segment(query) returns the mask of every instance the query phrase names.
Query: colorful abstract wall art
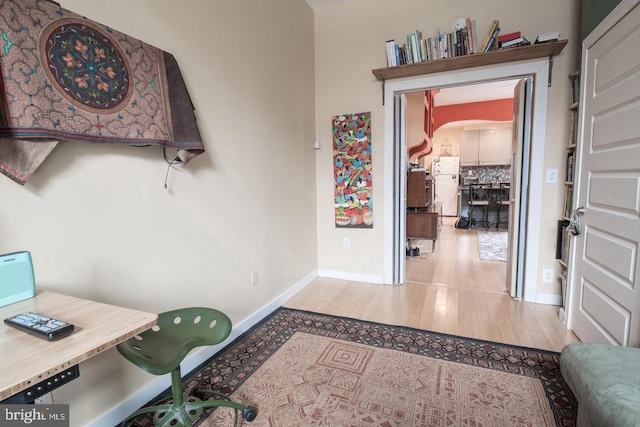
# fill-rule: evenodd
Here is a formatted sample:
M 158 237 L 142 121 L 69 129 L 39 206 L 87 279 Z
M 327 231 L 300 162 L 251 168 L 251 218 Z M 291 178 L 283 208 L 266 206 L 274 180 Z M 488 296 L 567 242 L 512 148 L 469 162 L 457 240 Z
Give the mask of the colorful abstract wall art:
M 332 117 L 333 153 L 335 187 L 334 191 L 335 223 L 337 228 L 373 228 L 371 137 L 371 112 L 336 116 Z

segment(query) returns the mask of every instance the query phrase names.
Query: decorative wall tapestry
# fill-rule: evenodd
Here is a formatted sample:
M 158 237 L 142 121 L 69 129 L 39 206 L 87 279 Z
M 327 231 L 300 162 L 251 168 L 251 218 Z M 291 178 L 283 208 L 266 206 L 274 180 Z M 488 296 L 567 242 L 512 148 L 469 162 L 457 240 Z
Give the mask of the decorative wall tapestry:
M 50 0 L 6 0 L 0 3 L 0 30 L 2 34 L 0 45 L 0 100 L 0 172 L 23 185 L 61 139 L 97 143 L 121 144 L 137 146 L 156 145 L 178 149 L 178 158 L 185 163 L 204 151 L 192 104 L 174 56 L 150 45 L 64 9 Z
M 335 221 L 336 227 L 373 228 L 372 179 L 371 148 L 371 112 L 362 113 L 337 116 L 332 117 L 333 129 L 333 149 L 335 190 L 334 194 L 335 206 Z

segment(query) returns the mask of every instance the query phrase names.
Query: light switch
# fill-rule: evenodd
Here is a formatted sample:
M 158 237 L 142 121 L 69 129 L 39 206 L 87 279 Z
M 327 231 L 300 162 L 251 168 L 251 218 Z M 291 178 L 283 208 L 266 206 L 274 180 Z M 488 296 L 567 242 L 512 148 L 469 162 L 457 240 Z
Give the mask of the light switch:
M 546 178 L 546 183 L 553 184 L 558 182 L 558 169 L 547 169 Z

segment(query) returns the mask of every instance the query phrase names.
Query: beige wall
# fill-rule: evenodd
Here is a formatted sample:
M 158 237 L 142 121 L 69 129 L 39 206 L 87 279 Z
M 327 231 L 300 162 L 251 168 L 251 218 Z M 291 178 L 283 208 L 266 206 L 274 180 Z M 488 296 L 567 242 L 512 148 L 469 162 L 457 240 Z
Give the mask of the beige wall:
M 333 274 L 356 277 L 364 274 L 383 277 L 383 228 L 391 218 L 383 218 L 381 207 L 386 193 L 392 189 L 383 187 L 384 139 L 384 109 L 382 103 L 381 85 L 370 70 L 386 66 L 385 40 L 406 40 L 406 34 L 419 28 L 427 37 L 439 29 L 450 28 L 456 18 L 469 17 L 475 20 L 478 33 L 484 35 L 493 19 L 498 18 L 503 32 L 521 31 L 532 42 L 538 33 L 558 30 L 570 42 L 560 56 L 556 57 L 553 68 L 553 85 L 549 90 L 544 170 L 551 168 L 562 170 L 568 129 L 567 109 L 570 103 L 571 92 L 567 74 L 579 68 L 579 28 L 580 6 L 577 0 L 562 2 L 547 0 L 536 2 L 517 0 L 506 3 L 500 0 L 447 2 L 440 0 L 428 2 L 417 0 L 357 0 L 345 4 L 316 11 L 316 122 L 318 139 L 326 142 L 317 159 L 319 254 L 319 269 Z M 330 117 L 335 114 L 364 111 L 372 111 L 372 131 L 374 226 L 373 230 L 352 230 L 336 229 L 333 224 L 332 203 L 333 180 L 331 173 L 331 136 Z M 543 186 L 544 202 L 538 267 L 559 270 L 557 262 L 554 258 L 556 221 L 560 213 L 564 185 L 533 181 L 532 185 Z M 542 283 L 540 271 L 537 286 L 538 294 L 560 294 L 559 283 Z M 342 249 L 342 237 L 351 237 L 351 249 Z
M 183 168 L 170 171 L 167 191 L 163 186 L 167 166 L 158 147 L 134 148 L 63 142 L 24 187 L 0 175 L 0 253 L 22 250 L 32 251 L 38 289 L 42 288 L 152 312 L 192 305 L 212 306 L 223 310 L 238 324 L 317 269 L 314 82 L 314 25 L 312 9 L 302 0 L 235 1 L 113 0 L 108 4 L 83 0 L 59 0 L 63 7 L 131 35 L 175 55 L 196 110 L 206 152 Z M 154 378 L 122 359 L 114 348 L 80 365 L 80 378 L 54 392 L 55 402 L 71 404 L 71 426 L 81 426 L 103 413 Z M 250 271 L 258 271 L 259 285 L 251 287 Z

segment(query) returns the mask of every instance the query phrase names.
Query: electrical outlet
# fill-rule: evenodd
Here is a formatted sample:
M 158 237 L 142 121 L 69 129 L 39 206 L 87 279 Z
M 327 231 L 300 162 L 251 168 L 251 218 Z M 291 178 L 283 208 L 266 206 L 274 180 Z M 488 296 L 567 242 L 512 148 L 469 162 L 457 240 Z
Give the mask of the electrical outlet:
M 553 281 L 553 277 L 554 271 L 551 269 L 543 269 L 543 271 L 542 278 L 543 282 L 551 282 Z
M 348 249 L 350 248 L 350 238 L 346 237 L 344 238 L 343 239 L 343 248 Z
M 257 271 L 252 271 L 251 274 L 251 282 L 252 286 L 254 286 L 258 284 L 258 278 Z

